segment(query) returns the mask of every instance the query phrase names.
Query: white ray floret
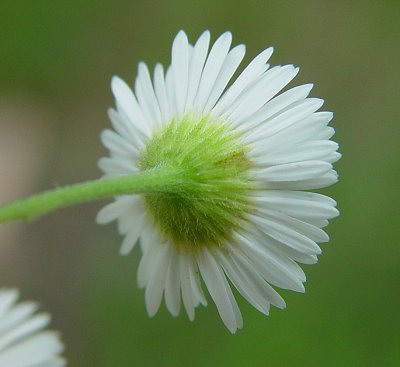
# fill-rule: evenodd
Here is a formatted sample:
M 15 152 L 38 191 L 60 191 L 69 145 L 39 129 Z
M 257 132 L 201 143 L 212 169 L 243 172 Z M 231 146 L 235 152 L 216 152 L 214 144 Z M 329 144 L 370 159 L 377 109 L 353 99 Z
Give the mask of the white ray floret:
M 323 106 L 323 99 L 309 97 L 313 84 L 306 84 L 282 91 L 297 75 L 300 69 L 292 65 L 270 67 L 268 62 L 274 50 L 270 46 L 253 59 L 236 78 L 232 79 L 245 55 L 245 45 L 231 48 L 232 36 L 230 32 L 223 33 L 210 47 L 210 33 L 206 30 L 192 46 L 186 34 L 180 30 L 173 43 L 171 65 L 165 69 L 157 63 L 152 80 L 145 63 L 140 63 L 134 91 L 118 77 L 113 77 L 111 86 L 116 102 L 116 110 L 110 110 L 109 115 L 115 132 L 108 130 L 102 133 L 103 144 L 110 150 L 110 157 L 98 160 L 105 177 L 127 175 L 148 168 L 155 155 L 160 154 L 158 164 L 188 165 L 201 182 L 200 190 L 205 187 L 216 189 L 191 198 L 177 194 L 150 193 L 145 195 L 126 195 L 117 198 L 98 213 L 97 220 L 101 225 L 117 219 L 119 232 L 125 236 L 120 252 L 126 256 L 139 241 L 142 255 L 138 271 L 138 285 L 144 289 L 147 312 L 152 317 L 158 310 L 163 299 L 172 316 L 179 315 L 182 303 L 190 320 L 194 319 L 196 306 L 208 304 L 201 285 L 206 286 L 226 327 L 232 332 L 242 327 L 243 319 L 231 289 L 232 284 L 246 300 L 264 314 L 269 314 L 270 304 L 283 309 L 286 303 L 272 286 L 303 292 L 306 276 L 298 263 L 315 264 L 321 251 L 319 244 L 330 240 L 323 229 L 338 213 L 335 201 L 324 195 L 305 191 L 326 187 L 338 181 L 333 165 L 340 157 L 337 143 L 330 140 L 335 131 L 328 125 L 334 114 L 318 110 Z M 236 180 L 242 186 L 221 191 L 219 187 Z M 225 170 L 231 175 L 225 179 L 222 175 Z M 206 145 L 201 146 L 198 139 L 204 139 Z M 236 176 L 234 164 L 239 166 Z
M 67 365 L 61 354 L 64 348 L 58 334 L 45 329 L 50 321 L 50 315 L 43 313 L 36 313 L 38 307 L 35 303 L 29 302 L 17 303 L 18 297 L 18 291 L 10 289 L 0 289 L 0 367 L 61 367 Z

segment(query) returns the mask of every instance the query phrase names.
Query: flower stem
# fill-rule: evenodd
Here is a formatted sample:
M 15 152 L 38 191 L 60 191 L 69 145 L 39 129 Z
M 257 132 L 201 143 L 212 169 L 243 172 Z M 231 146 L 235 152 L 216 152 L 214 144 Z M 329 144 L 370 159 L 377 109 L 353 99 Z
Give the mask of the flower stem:
M 57 209 L 67 207 L 72 205 L 96 200 L 108 197 L 127 194 L 142 193 L 169 192 L 176 192 L 183 188 L 188 181 L 180 168 L 168 166 L 163 166 L 144 171 L 140 171 L 130 175 L 113 178 L 94 180 L 63 187 L 48 191 L 23 199 L 19 200 L 0 206 L 0 223 L 16 220 L 27 220 L 34 219 Z

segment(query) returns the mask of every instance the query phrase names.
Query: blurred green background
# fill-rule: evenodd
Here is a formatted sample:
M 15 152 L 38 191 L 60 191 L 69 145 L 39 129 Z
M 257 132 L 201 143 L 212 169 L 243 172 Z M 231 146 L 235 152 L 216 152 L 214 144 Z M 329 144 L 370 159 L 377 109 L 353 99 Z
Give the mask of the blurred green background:
M 117 74 L 132 84 L 139 61 L 145 60 L 152 69 L 156 61 L 169 63 L 171 41 L 179 29 L 185 29 L 193 42 L 204 29 L 211 29 L 214 40 L 225 29 L 233 32 L 235 44 L 247 44 L 247 62 L 268 45 L 275 45 L 272 64 L 294 63 L 302 68 L 294 84 L 315 82 L 312 95 L 326 99 L 325 109 L 335 111 L 333 124 L 343 157 L 337 166 L 341 182 L 324 192 L 337 199 L 341 215 L 327 228 L 331 238 L 316 266 L 305 266 L 308 278 L 305 295 L 282 291 L 288 306 L 284 312 L 273 308 L 270 317 L 263 316 L 239 298 L 245 321 L 244 329 L 232 336 L 223 326 L 214 306 L 199 308 L 192 324 L 184 314 L 174 320 L 164 308 L 151 320 L 146 316 L 143 292 L 135 285 L 139 250 L 127 257 L 118 256 L 120 240 L 114 225 L 99 228 L 93 220 L 103 202 L 66 209 L 32 223 L 7 224 L 0 228 L 0 286 L 18 286 L 25 298 L 37 299 L 53 316 L 52 328 L 61 330 L 67 347 L 66 354 L 71 366 L 123 367 L 188 366 L 400 366 L 400 263 L 399 238 L 400 120 L 400 1 L 152 1 L 39 1 L 0 1 L 0 202 L 49 188 L 99 176 L 96 160 L 107 153 L 98 140 L 100 131 L 109 125 L 105 110 L 114 103 L 109 84 L 112 75 Z

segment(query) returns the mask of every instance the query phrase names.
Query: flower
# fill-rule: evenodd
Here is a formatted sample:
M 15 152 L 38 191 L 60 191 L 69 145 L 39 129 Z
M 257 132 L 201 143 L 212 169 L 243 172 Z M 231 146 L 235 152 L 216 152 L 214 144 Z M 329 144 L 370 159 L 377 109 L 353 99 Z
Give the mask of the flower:
M 52 367 L 58 367 L 65 366 L 65 361 L 60 355 L 63 350 L 63 345 L 57 333 L 44 330 L 50 320 L 49 315 L 44 313 L 36 314 L 37 306 L 35 303 L 31 302 L 16 303 L 19 295 L 17 290 L 11 289 L 0 289 L 0 367 L 37 367 L 41 366 Z
M 245 45 L 240 45 L 231 49 L 232 34 L 227 31 L 218 38 L 209 51 L 210 33 L 206 30 L 194 45 L 190 44 L 185 33 L 180 31 L 173 42 L 171 66 L 164 72 L 160 63 L 155 66 L 153 82 L 146 64 L 140 62 L 134 92 L 118 77 L 113 77 L 111 85 L 117 107 L 108 111 L 114 130 L 104 130 L 101 136 L 103 144 L 110 150 L 110 157 L 99 159 L 99 167 L 107 177 L 126 175 L 163 166 L 182 168 L 182 177 L 192 183 L 175 191 L 121 196 L 98 212 L 97 223 L 104 224 L 117 219 L 119 232 L 125 236 L 120 251 L 125 255 L 140 241 L 142 255 L 138 270 L 138 284 L 144 289 L 148 315 L 153 316 L 159 308 L 163 294 L 168 311 L 176 317 L 180 311 L 181 297 L 190 321 L 194 319 L 195 309 L 199 304 L 208 305 L 202 289 L 202 279 L 210 294 L 226 327 L 233 333 L 244 323 L 231 289 L 230 282 L 247 301 L 264 314 L 268 314 L 271 304 L 279 308 L 285 308 L 285 302 L 272 286 L 304 293 L 306 277 L 298 263 L 315 264 L 321 251 L 317 243 L 329 241 L 323 229 L 330 219 L 338 215 L 335 201 L 320 194 L 303 191 L 327 187 L 337 181 L 337 175 L 331 165 L 340 158 L 337 143 L 330 140 L 335 131 L 328 124 L 334 115 L 330 112 L 317 112 L 324 100 L 308 97 L 313 84 L 303 85 L 281 92 L 300 70 L 292 65 L 270 67 L 267 62 L 274 50 L 270 47 L 255 57 L 236 79 L 231 80 L 245 54 Z

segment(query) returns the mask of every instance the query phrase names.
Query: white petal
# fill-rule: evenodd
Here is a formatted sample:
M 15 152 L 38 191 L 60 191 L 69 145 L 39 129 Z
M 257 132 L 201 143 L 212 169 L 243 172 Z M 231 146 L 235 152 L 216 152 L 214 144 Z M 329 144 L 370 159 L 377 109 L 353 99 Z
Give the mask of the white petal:
M 112 125 L 115 130 L 120 136 L 125 138 L 128 142 L 132 143 L 134 148 L 138 151 L 143 147 L 143 139 L 145 136 L 142 131 L 141 131 L 128 119 L 123 117 L 126 115 L 118 113 L 115 109 L 109 108 L 107 112 Z
M 319 228 L 323 228 L 327 226 L 329 223 L 330 222 L 326 219 L 314 219 L 302 218 L 302 220 Z
M 5 348 L 15 342 L 42 329 L 49 324 L 50 318 L 47 314 L 40 314 L 31 318 L 27 321 L 14 328 L 5 335 L 0 336 L 0 350 Z
M 315 140 L 326 140 L 324 136 L 331 128 L 326 126 L 334 115 L 330 112 L 316 112 L 299 120 L 299 115 L 293 114 L 291 121 L 292 123 L 288 125 L 286 120 L 285 126 L 281 125 L 281 129 L 270 136 L 271 131 L 268 126 L 262 124 L 257 128 L 253 129 L 258 131 L 258 135 L 252 133 L 245 139 L 249 142 L 251 141 L 258 146 L 268 147 L 271 149 L 275 149 L 280 150 L 284 146 L 290 146 L 298 143 Z
M 194 100 L 196 96 L 198 89 L 205 62 L 207 55 L 210 39 L 210 31 L 205 31 L 200 37 L 194 46 L 193 53 L 191 57 L 189 73 L 189 80 L 187 97 L 186 104 L 186 111 L 192 110 Z
M 281 269 L 285 269 L 286 273 L 289 274 L 292 279 L 296 279 L 301 281 L 302 283 L 306 281 L 306 277 L 304 272 L 300 266 L 296 262 L 291 259 L 285 251 L 278 251 L 282 246 L 277 247 L 277 242 L 273 239 L 270 240 L 267 235 L 258 230 L 259 231 L 251 231 L 251 235 L 248 235 L 249 240 L 257 244 L 258 249 L 262 251 L 268 258 L 272 258 L 279 265 Z
M 222 271 L 215 260 L 206 248 L 199 255 L 198 260 L 199 268 L 203 279 L 211 296 L 216 304 L 220 317 L 230 332 L 235 333 L 238 327 L 237 317 L 232 301 L 229 288 L 226 287 L 226 279 Z
M 148 313 L 150 317 L 154 316 L 158 310 L 161 302 L 164 289 L 165 279 L 168 268 L 169 260 L 170 253 L 169 248 L 166 244 L 160 244 L 162 245 L 154 246 L 155 250 L 152 257 L 150 267 L 151 265 L 151 270 L 149 270 L 145 293 L 145 299 Z
M 330 170 L 329 172 L 318 177 L 314 178 L 296 181 L 279 182 L 275 182 L 269 181 L 263 183 L 264 187 L 270 189 L 295 190 L 301 190 L 318 189 L 322 188 L 327 187 L 337 182 L 338 177 L 336 172 L 334 170 Z
M 282 147 L 277 149 L 275 149 L 260 143 L 258 149 L 250 153 L 255 160 L 255 164 L 264 167 L 295 162 L 314 160 L 319 160 L 328 161 L 330 164 L 333 157 L 332 155 L 338 148 L 338 144 L 329 140 L 317 140 L 313 141 L 304 142 Z
M 123 80 L 118 77 L 114 76 L 112 79 L 111 84 L 112 91 L 115 97 L 118 110 L 120 110 L 124 112 L 130 121 L 134 124 L 136 128 L 143 132 L 145 135 L 149 135 L 151 131 L 149 123 L 145 118 L 141 109 L 132 91 Z
M 140 288 L 145 288 L 148 282 L 149 276 L 153 269 L 153 261 L 154 255 L 157 250 L 157 246 L 160 246 L 161 244 L 156 242 L 156 238 L 155 233 L 148 233 L 148 237 L 144 235 L 146 232 L 145 230 L 140 239 L 143 250 L 144 249 L 142 257 L 140 261 L 137 273 L 137 278 L 138 284 Z
M 330 219 L 336 217 L 339 213 L 335 207 L 337 202 L 323 195 L 315 193 L 294 191 L 274 190 L 266 190 L 255 198 L 255 202 L 262 204 L 266 208 L 277 210 L 296 218 L 319 219 Z
M 125 175 L 133 173 L 137 171 L 137 169 L 131 162 L 121 159 L 117 159 L 105 157 L 103 157 L 99 159 L 98 163 L 98 167 L 105 173 L 110 173 L 118 175 Z
M 261 295 L 263 295 L 268 302 L 281 309 L 284 309 L 286 306 L 284 299 L 269 285 L 255 269 L 252 263 L 244 256 L 240 252 L 232 253 L 232 258 L 237 267 L 242 269 L 243 272 L 248 279 L 253 285 L 255 289 L 258 289 Z
M 172 60 L 171 65 L 173 69 L 173 81 L 175 93 L 178 116 L 179 117 L 183 115 L 184 110 L 186 102 L 188 86 L 189 60 L 189 54 L 188 40 L 184 31 L 180 31 L 175 38 L 172 48 Z
M 21 324 L 37 310 L 37 304 L 30 302 L 26 303 L 21 303 L 16 305 L 7 313 L 5 317 L 0 318 L 0 335 L 4 334 L 8 330 L 12 329 L 16 325 Z
M 172 118 L 177 115 L 177 110 L 175 94 L 176 94 L 174 89 L 173 80 L 174 80 L 172 67 L 169 67 L 166 72 L 165 80 L 166 86 L 167 95 L 169 106 L 169 108 L 170 114 Z
M 138 99 L 138 101 L 145 117 L 150 127 L 154 128 L 155 127 L 160 126 L 161 122 L 162 122 L 160 109 L 158 103 L 151 81 L 150 74 L 146 64 L 140 61 L 138 68 L 138 75 L 135 82 L 135 93 Z
M 329 239 L 328 235 L 320 228 L 295 218 L 291 217 L 284 213 L 274 210 L 263 208 L 259 210 L 262 215 L 273 219 L 282 224 L 287 226 L 292 229 L 316 242 L 327 242 Z
M 243 123 L 242 126 L 249 130 L 259 125 L 273 116 L 284 112 L 284 110 L 289 108 L 293 104 L 298 101 L 303 100 L 308 96 L 314 84 L 306 84 L 300 86 L 294 87 L 270 100 L 270 101 L 263 106 Z
M 0 317 L 7 313 L 10 308 L 17 300 L 19 295 L 17 290 L 0 289 Z
M 167 94 L 166 83 L 165 83 L 163 67 L 161 64 L 156 64 L 154 74 L 154 86 L 155 92 L 158 102 L 160 109 L 162 122 L 167 122 L 171 119 L 171 115 L 169 107 L 169 103 Z
M 60 366 L 64 366 L 65 364 L 61 358 L 54 358 L 57 354 L 62 352 L 63 348 L 62 344 L 59 341 L 56 334 L 49 332 L 44 332 L 25 339 L 20 342 L 1 352 L 0 357 L 0 366 L 30 367 L 34 367 L 43 365 L 47 367 Z
M 267 284 L 260 276 L 259 279 L 259 283 L 254 284 L 253 281 L 248 278 L 241 267 L 236 264 L 231 257 L 228 257 L 218 252 L 217 255 L 220 262 L 225 272 L 229 278 L 232 283 L 244 298 L 257 309 L 261 312 L 265 314 L 269 314 L 269 303 L 263 294 L 263 288 L 255 288 L 260 284 L 264 285 Z
M 195 307 L 200 303 L 205 306 L 207 305 L 207 302 L 202 290 L 199 275 L 197 264 L 194 259 L 192 254 L 188 252 L 188 267 L 190 278 L 191 286 L 193 294 L 193 298 Z
M 260 230 L 256 230 L 251 233 L 256 237 L 258 242 L 264 246 L 269 248 L 300 263 L 307 264 L 313 264 L 317 263 L 318 259 L 316 255 L 310 254 L 306 254 L 283 243 L 278 241 L 271 237 L 266 234 Z
M 145 216 L 143 212 L 142 215 L 136 218 L 136 219 L 132 226 L 127 233 L 121 245 L 120 252 L 121 255 L 127 255 L 131 252 L 138 240 L 142 232 L 144 226 Z
M 279 308 L 285 308 L 286 305 L 283 299 L 254 269 L 254 265 L 239 252 L 231 253 L 231 267 L 232 265 L 231 273 L 232 277 L 243 278 L 241 279 L 242 288 L 247 288 L 247 292 L 257 299 L 258 299 L 257 303 L 262 305 L 268 303 L 272 304 Z M 268 314 L 269 304 L 267 308 L 261 309 L 261 312 Z
M 184 253 L 180 253 L 179 258 L 180 280 L 181 286 L 183 303 L 190 321 L 194 320 L 195 313 L 194 310 L 193 293 L 191 288 L 190 275 L 188 265 L 188 261 Z
M 127 234 L 130 229 L 136 224 L 137 218 L 140 218 L 145 212 L 144 205 L 144 201 L 142 197 L 138 195 L 134 195 L 132 199 L 132 205 L 126 205 L 118 218 L 118 229 L 119 233 L 124 235 Z
M 334 152 L 330 154 L 326 157 L 325 158 L 326 161 L 333 164 L 334 163 L 338 161 L 342 156 L 341 153 L 337 152 Z
M 107 129 L 103 130 L 100 136 L 103 144 L 106 147 L 112 152 L 114 152 L 124 156 L 135 158 L 138 156 L 138 150 L 133 144 L 122 137 L 113 131 Z
M 255 268 L 260 275 L 262 275 L 265 280 L 283 289 L 288 289 L 300 292 L 304 292 L 304 287 L 301 280 L 290 271 L 277 257 L 266 250 L 265 246 L 260 246 L 255 243 L 257 239 L 253 237 L 251 241 L 241 235 L 237 234 L 236 239 L 239 244 L 242 251 L 254 265 Z M 233 247 L 232 251 L 237 254 L 237 250 Z
M 315 135 L 314 137 L 317 141 L 317 139 L 325 140 L 325 139 L 327 140 L 331 138 L 332 138 L 335 133 L 335 130 L 331 127 L 327 127 L 326 129 L 318 131 Z
M 214 85 L 205 107 L 202 113 L 207 114 L 212 109 L 224 90 L 233 75 L 241 62 L 245 54 L 245 45 L 239 45 L 232 49 L 228 54 L 217 78 Z
M 286 66 L 273 68 L 266 72 L 259 82 L 242 95 L 240 102 L 234 110 L 229 115 L 229 119 L 237 123 L 233 126 L 238 126 L 247 120 L 272 98 L 297 75 L 299 69 L 295 68 L 291 65 L 284 65 Z
M 262 218 L 258 216 L 252 215 L 251 218 L 256 225 L 265 233 L 271 237 L 277 240 L 298 251 L 308 254 L 313 255 L 322 253 L 319 247 L 314 241 L 298 232 L 283 224 L 279 221 L 272 217 L 268 218 L 264 217 Z
M 224 94 L 218 102 L 213 111 L 217 115 L 221 115 L 225 113 L 240 95 L 240 94 L 244 92 L 249 85 L 259 78 L 259 76 L 267 70 L 268 66 L 266 63 L 272 54 L 274 49 L 271 47 L 266 49 L 250 62 L 250 63 L 243 71 L 228 90 Z
M 257 174 L 257 178 L 269 182 L 276 182 L 299 181 L 307 180 L 319 177 L 325 174 L 331 170 L 332 166 L 330 163 L 322 161 L 304 161 L 302 162 L 298 162 L 283 164 L 266 168 L 258 171 Z
M 233 310 L 236 322 L 236 327 L 240 330 L 243 326 L 243 318 L 241 314 L 240 310 L 234 297 L 232 291 L 224 274 L 223 273 L 222 269 L 220 268 L 223 275 L 222 279 L 224 283 L 225 288 Z
M 170 243 L 171 251 L 169 258 L 169 264 L 165 284 L 165 301 L 168 309 L 173 316 L 178 316 L 180 311 L 180 277 L 179 256 L 174 248 Z
M 194 109 L 198 112 L 202 112 L 205 106 L 213 88 L 217 77 L 228 53 L 230 45 L 232 40 L 232 36 L 230 32 L 226 32 L 220 36 L 214 44 L 210 52 L 203 70 L 197 94 L 194 103 Z
M 311 115 L 323 105 L 323 100 L 315 98 L 309 98 L 293 103 L 289 108 L 267 120 L 262 124 L 259 125 L 251 131 L 247 138 L 249 142 L 260 140 L 270 137 L 282 130 L 283 130 L 299 121 L 306 118 Z

